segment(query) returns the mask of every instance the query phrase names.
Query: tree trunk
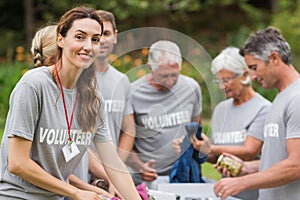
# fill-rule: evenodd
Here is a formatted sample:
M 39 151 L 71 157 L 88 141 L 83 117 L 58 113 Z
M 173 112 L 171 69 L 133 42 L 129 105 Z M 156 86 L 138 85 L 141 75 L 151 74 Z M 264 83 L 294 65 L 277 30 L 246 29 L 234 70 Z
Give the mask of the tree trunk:
M 277 0 L 271 0 L 270 4 L 271 2 L 271 12 L 273 13 L 277 13 L 279 11 L 278 2 Z
M 31 43 L 33 36 L 33 15 L 34 17 L 33 8 L 33 0 L 24 0 L 24 11 L 25 19 L 24 23 L 25 27 L 26 41 L 26 49 L 30 49 L 31 45 Z

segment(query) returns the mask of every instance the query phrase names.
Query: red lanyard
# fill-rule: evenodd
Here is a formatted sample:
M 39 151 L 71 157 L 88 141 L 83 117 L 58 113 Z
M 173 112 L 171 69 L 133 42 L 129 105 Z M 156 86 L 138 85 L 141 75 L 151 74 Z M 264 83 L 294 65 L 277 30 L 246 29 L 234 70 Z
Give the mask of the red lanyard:
M 55 67 L 56 73 L 60 87 L 62 93 L 62 97 L 64 108 L 66 120 L 68 128 L 68 140 L 70 145 L 72 143 L 72 139 L 70 133 L 71 128 L 74 115 L 75 110 L 78 97 L 78 94 L 76 90 L 76 96 L 72 111 L 71 118 L 70 117 L 70 121 L 69 123 L 67 108 L 66 109 L 66 104 L 64 95 L 64 91 L 62 85 L 57 69 L 56 65 L 53 67 Z

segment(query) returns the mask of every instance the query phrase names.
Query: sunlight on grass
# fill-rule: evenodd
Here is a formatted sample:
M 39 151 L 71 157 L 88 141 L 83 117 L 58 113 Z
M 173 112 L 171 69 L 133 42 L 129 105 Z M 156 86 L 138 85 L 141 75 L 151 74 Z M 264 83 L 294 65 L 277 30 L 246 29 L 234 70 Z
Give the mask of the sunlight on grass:
M 2 140 L 2 137 L 4 130 L 1 126 L 0 129 L 0 144 Z

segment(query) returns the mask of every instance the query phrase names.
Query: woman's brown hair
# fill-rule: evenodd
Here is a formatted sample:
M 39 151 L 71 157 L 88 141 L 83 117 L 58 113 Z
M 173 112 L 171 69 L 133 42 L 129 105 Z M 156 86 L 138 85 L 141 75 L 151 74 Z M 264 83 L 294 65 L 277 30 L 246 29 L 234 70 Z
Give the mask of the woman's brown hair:
M 95 73 L 95 69 L 92 65 L 82 72 L 79 78 L 76 83 L 76 87 L 78 92 L 78 97 L 79 113 L 77 116 L 78 123 L 84 132 L 89 131 L 94 132 L 95 130 L 97 117 L 102 122 L 100 111 L 100 99 L 97 94 L 97 81 Z M 72 9 L 67 12 L 63 15 L 58 23 L 57 28 L 57 36 L 60 35 L 64 38 L 66 36 L 68 31 L 72 26 L 74 21 L 78 19 L 90 18 L 96 20 L 101 26 L 101 36 L 103 32 L 103 24 L 96 12 L 96 10 L 92 8 L 81 6 Z M 58 51 L 57 60 L 61 60 L 62 54 L 62 50 L 59 46 Z

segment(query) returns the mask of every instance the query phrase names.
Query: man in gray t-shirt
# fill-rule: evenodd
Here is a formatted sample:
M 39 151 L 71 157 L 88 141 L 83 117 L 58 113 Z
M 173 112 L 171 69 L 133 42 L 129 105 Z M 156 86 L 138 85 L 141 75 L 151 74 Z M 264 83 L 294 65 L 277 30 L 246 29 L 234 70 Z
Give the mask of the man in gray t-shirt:
M 133 121 L 133 112 L 131 104 L 128 102 L 131 94 L 130 89 L 130 82 L 127 76 L 117 70 L 109 64 L 109 57 L 113 50 L 114 45 L 117 43 L 117 29 L 114 16 L 111 12 L 100 10 L 98 10 L 97 13 L 103 21 L 104 29 L 104 33 L 100 41 L 100 52 L 94 64 L 96 68 L 98 81 L 98 91 L 104 98 L 105 107 L 108 117 L 108 121 L 114 143 L 122 160 L 125 161 L 133 146 L 135 133 L 135 127 Z
M 150 47 L 148 62 L 150 73 L 132 83 L 132 97 L 131 97 L 136 125 L 136 137 L 134 145 L 134 151 L 131 157 L 129 165 L 139 174 L 134 174 L 135 181 L 148 181 L 149 183 L 157 179 L 159 183 L 161 178 L 165 180 L 162 182 L 168 182 L 168 175 L 174 163 L 178 157 L 172 147 L 172 140 L 181 137 L 185 132 L 184 125 L 192 121 L 199 122 L 202 109 L 201 100 L 201 91 L 197 82 L 190 78 L 180 74 L 181 64 L 182 60 L 179 48 L 175 43 L 168 41 L 158 41 Z M 154 189 L 155 185 L 147 185 Z
M 300 147 L 300 89 L 300 76 L 291 63 L 291 52 L 288 44 L 277 29 L 270 27 L 257 32 L 248 39 L 246 43 L 240 50 L 240 54 L 244 57 L 247 64 L 253 72 L 253 77 L 262 84 L 262 88 L 276 88 L 279 92 L 275 98 L 269 113 L 267 115 L 264 127 L 264 141 L 260 163 L 258 161 L 244 162 L 244 167 L 242 173 L 247 175 L 234 178 L 225 178 L 216 183 L 214 187 L 215 194 L 224 199 L 230 195 L 236 194 L 244 190 L 255 189 L 259 189 L 259 200 L 266 200 L 283 199 L 296 200 L 300 198 Z

